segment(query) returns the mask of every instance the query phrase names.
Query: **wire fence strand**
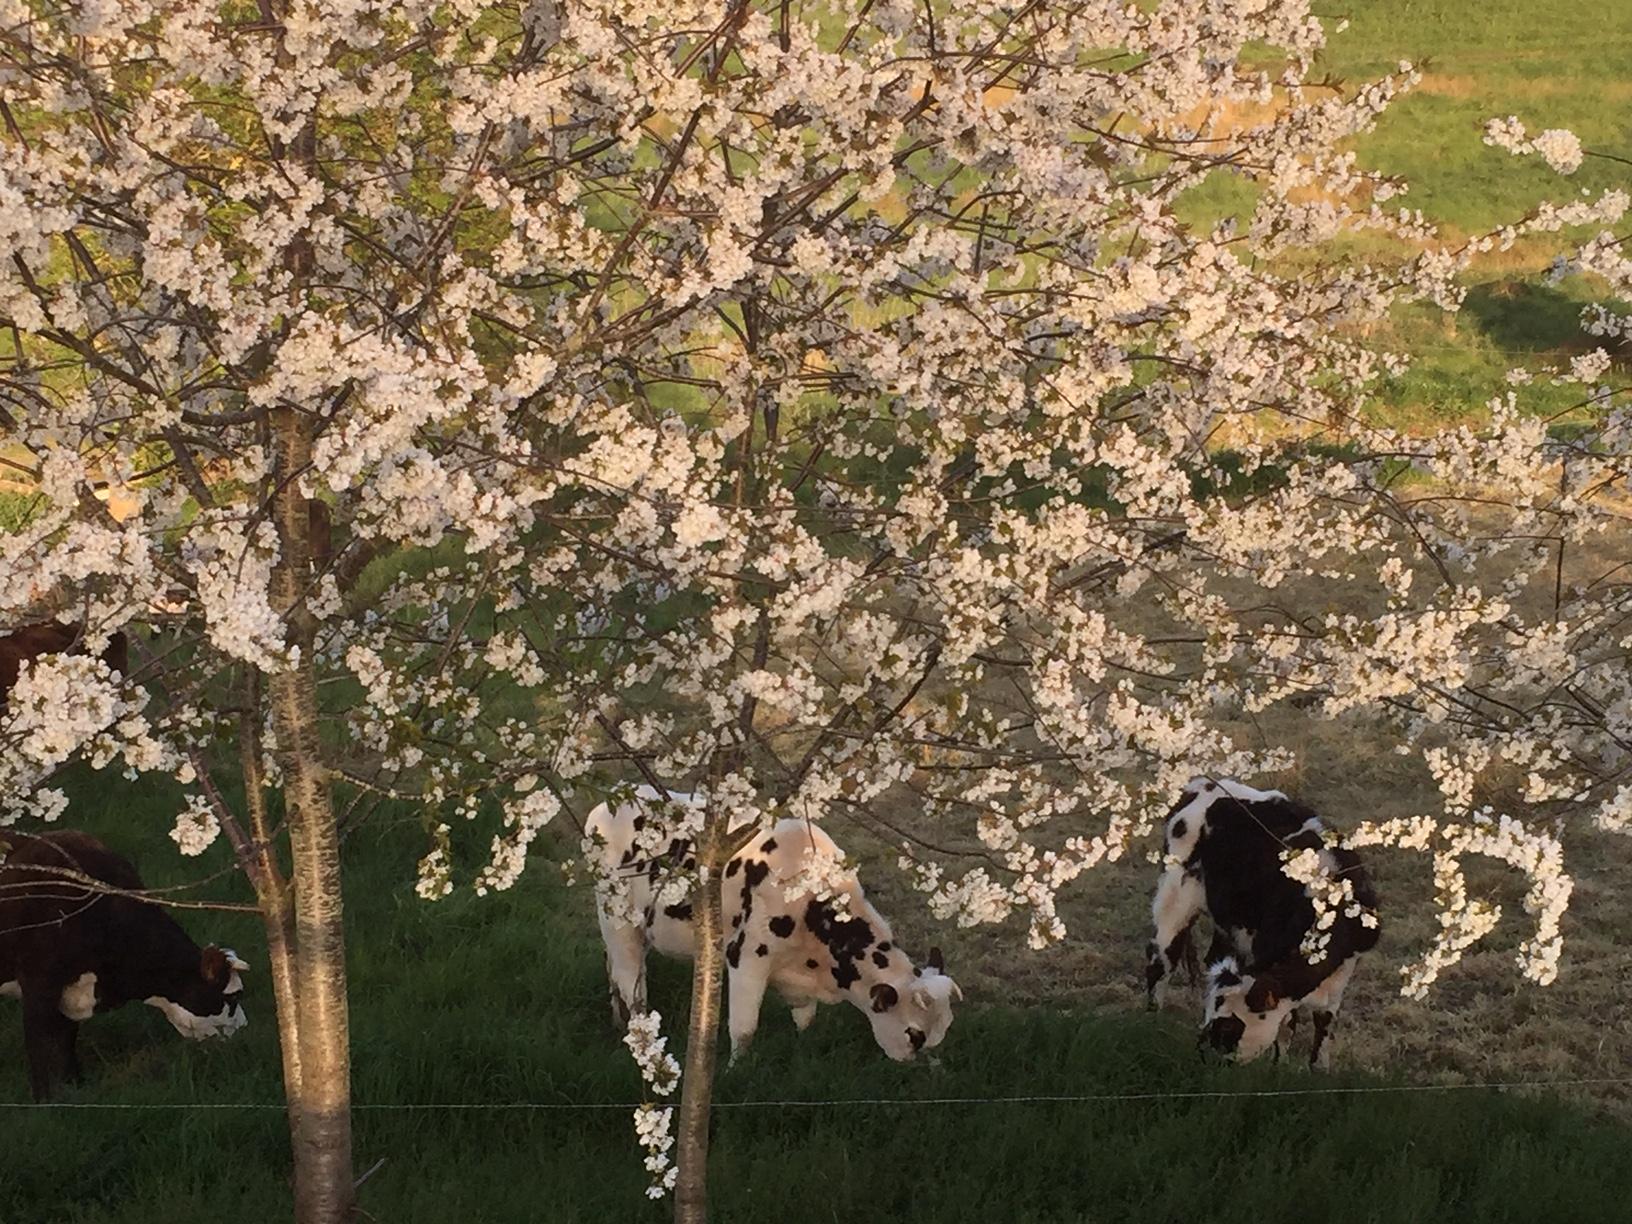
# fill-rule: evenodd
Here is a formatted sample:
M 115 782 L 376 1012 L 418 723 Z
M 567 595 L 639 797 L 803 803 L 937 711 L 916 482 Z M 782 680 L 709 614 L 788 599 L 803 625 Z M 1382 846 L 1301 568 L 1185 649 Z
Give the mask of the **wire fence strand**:
M 1034 1094 L 984 1097 L 873 1097 L 818 1099 L 755 1099 L 714 1101 L 713 1109 L 810 1109 L 864 1107 L 940 1107 L 1033 1104 L 1094 1104 L 1341 1096 L 1588 1087 L 1632 1086 L 1632 1076 L 1541 1080 L 1484 1081 L 1432 1084 L 1329 1086 L 1267 1089 L 1151 1091 L 1078 1094 Z M 424 1112 L 631 1111 L 651 1102 L 496 1101 L 481 1102 L 354 1103 L 353 1112 L 420 1111 Z M 154 1103 L 82 1102 L 0 1102 L 0 1110 L 151 1111 L 285 1111 L 285 1104 L 260 1102 L 178 1102 Z

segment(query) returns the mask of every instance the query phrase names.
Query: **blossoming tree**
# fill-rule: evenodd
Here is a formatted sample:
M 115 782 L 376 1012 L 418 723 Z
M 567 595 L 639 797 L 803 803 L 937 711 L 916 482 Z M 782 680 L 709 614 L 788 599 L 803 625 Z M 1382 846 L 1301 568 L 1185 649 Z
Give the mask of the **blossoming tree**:
M 1227 735 L 1228 716 L 1297 699 L 1319 718 L 1377 714 L 1441 779 L 1445 809 L 1352 834 L 1433 856 L 1443 934 L 1405 974 L 1413 994 L 1497 920 L 1461 880 L 1464 855 L 1493 854 L 1526 873 L 1536 925 L 1520 963 L 1539 982 L 1555 973 L 1568 888 L 1558 839 L 1527 818 L 1550 805 L 1615 815 L 1627 695 L 1613 674 L 1613 587 L 1566 588 L 1563 545 L 1614 525 L 1626 430 L 1555 449 L 1512 394 L 1475 425 L 1410 437 L 1366 424 L 1364 394 L 1399 363 L 1364 344 L 1365 326 L 1413 298 L 1455 308 L 1464 261 L 1526 229 L 1619 217 L 1625 197 L 1578 202 L 1452 247 L 1344 149 L 1415 76 L 1410 68 L 1347 92 L 1312 75 L 1324 32 L 1306 0 L 1048 3 L 533 0 L 523 3 L 109 0 L 93 5 L 0 1 L 0 314 L 8 464 L 35 491 L 32 515 L 1 543 L 0 612 L 16 617 L 36 592 L 73 607 L 94 640 L 130 623 L 155 625 L 135 687 L 82 657 L 38 661 L 15 688 L 4 724 L 6 818 L 60 815 L 50 773 L 71 756 L 171 774 L 192 791 L 176 837 L 190 851 L 225 829 L 258 891 L 272 956 L 302 1222 L 340 1220 L 352 1196 L 337 805 L 384 794 L 425 813 L 424 897 L 454 889 L 456 830 L 497 820 L 478 892 L 511 887 L 539 828 L 620 780 L 698 792 L 701 804 L 663 807 L 646 836 L 694 838 L 699 937 L 684 1077 L 650 1014 L 627 1037 L 657 1095 L 682 1086 L 677 1171 L 667 1106 L 639 1114 L 656 1192 L 676 1183 L 679 1219 L 702 1220 L 720 963 L 718 870 L 741 838 L 783 816 L 859 821 L 888 836 L 939 918 L 1017 924 L 1034 947 L 1066 936 L 1055 899 L 1082 872 L 1130 852 L 1193 772 L 1256 774 L 1284 761 Z M 1399 255 L 1365 264 L 1325 256 L 1353 231 L 1385 235 Z M 214 777 L 241 770 L 245 811 L 232 811 Z

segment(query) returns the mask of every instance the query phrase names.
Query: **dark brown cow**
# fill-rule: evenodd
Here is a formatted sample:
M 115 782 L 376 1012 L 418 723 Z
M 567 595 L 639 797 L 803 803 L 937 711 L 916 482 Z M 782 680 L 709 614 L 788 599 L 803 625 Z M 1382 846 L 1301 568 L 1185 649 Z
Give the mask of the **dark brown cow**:
M 161 1010 L 182 1035 L 195 1040 L 234 1032 L 245 1024 L 238 971 L 247 967 L 230 950 L 196 945 L 177 922 L 157 904 L 139 898 L 102 892 L 63 873 L 74 872 L 127 892 L 144 889 L 135 866 L 86 833 L 61 831 L 39 836 L 0 834 L 0 995 L 20 998 L 31 1091 L 36 1100 L 45 1098 L 56 1078 L 80 1079 L 80 1068 L 75 1047 L 79 1022 L 132 1001 L 142 1001 Z
M 23 664 L 43 655 L 83 652 L 83 629 L 82 625 L 47 622 L 20 628 L 0 638 L 0 706 L 4 705 L 19 676 Z M 122 677 L 128 676 L 128 642 L 123 632 L 115 632 L 101 656 L 104 662 Z

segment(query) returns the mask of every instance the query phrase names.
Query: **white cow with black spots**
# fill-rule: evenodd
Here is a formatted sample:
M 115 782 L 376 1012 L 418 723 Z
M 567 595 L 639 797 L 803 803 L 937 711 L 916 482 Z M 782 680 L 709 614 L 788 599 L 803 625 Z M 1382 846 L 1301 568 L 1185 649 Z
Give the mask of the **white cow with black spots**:
M 868 1016 L 877 1043 L 891 1059 L 908 1060 L 943 1041 L 963 992 L 945 972 L 939 949 L 931 949 L 924 966 L 916 966 L 895 941 L 889 923 L 870 905 L 854 872 L 840 868 L 813 872 L 808 869 L 840 864 L 843 854 L 826 833 L 808 822 L 788 818 L 759 836 L 727 862 L 721 883 L 728 997 L 727 1021 L 735 1059 L 754 1036 L 765 991 L 770 986 L 786 1001 L 801 1032 L 812 1022 L 818 1004 L 848 1001 Z M 652 807 L 662 801 L 657 790 L 641 786 L 633 799 L 614 808 L 602 803 L 586 819 L 586 836 L 614 887 L 598 890 L 599 920 L 607 955 L 614 1018 L 621 1024 L 646 1008 L 645 961 L 649 948 L 682 959 L 695 955 L 695 936 L 686 884 L 695 867 L 690 840 L 678 837 L 654 852 L 639 843 Z M 831 895 L 819 899 L 809 883 L 819 875 Z M 671 793 L 670 803 L 695 804 L 693 796 Z

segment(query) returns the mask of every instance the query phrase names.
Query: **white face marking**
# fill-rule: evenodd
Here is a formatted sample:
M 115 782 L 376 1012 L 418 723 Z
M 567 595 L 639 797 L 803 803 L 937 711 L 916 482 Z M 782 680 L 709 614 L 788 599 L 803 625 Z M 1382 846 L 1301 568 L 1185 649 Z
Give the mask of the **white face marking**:
M 208 1038 L 229 1036 L 246 1025 L 248 1017 L 241 1005 L 236 1010 L 225 1008 L 214 1016 L 198 1016 L 172 1001 L 156 995 L 143 1000 L 146 1004 L 160 1010 L 180 1034 L 190 1040 L 203 1040 Z M 228 994 L 234 984 L 241 986 L 235 976 L 229 985 Z
M 64 1016 L 71 1020 L 82 1021 L 89 1019 L 94 1012 L 96 999 L 95 989 L 97 978 L 94 973 L 86 972 L 63 990 L 58 1008 Z
M 923 1050 L 933 1049 L 945 1038 L 953 1018 L 952 1009 L 954 1001 L 962 999 L 962 992 L 949 976 L 926 968 L 921 978 L 904 980 L 897 988 L 899 1003 L 885 1011 L 869 1013 L 875 1040 L 888 1057 L 896 1061 L 910 1061 Z
M 1286 1018 L 1296 1005 L 1296 1000 L 1280 999 L 1275 1006 L 1261 1013 L 1252 1011 L 1246 1004 L 1246 996 L 1253 984 L 1253 977 L 1248 975 L 1229 985 L 1221 985 L 1217 979 L 1224 972 L 1239 974 L 1234 960 L 1227 959 L 1214 966 L 1211 972 L 1204 1016 L 1203 1033 L 1210 1034 L 1215 1021 L 1235 1019 L 1243 1026 L 1240 1035 L 1232 1046 L 1217 1051 L 1226 1057 L 1239 1062 L 1249 1062 L 1261 1055 L 1275 1043 Z
M 20 983 L 16 981 L 8 981 L 6 982 L 0 982 L 0 997 L 4 997 L 16 999 L 21 999 L 21 993 Z

